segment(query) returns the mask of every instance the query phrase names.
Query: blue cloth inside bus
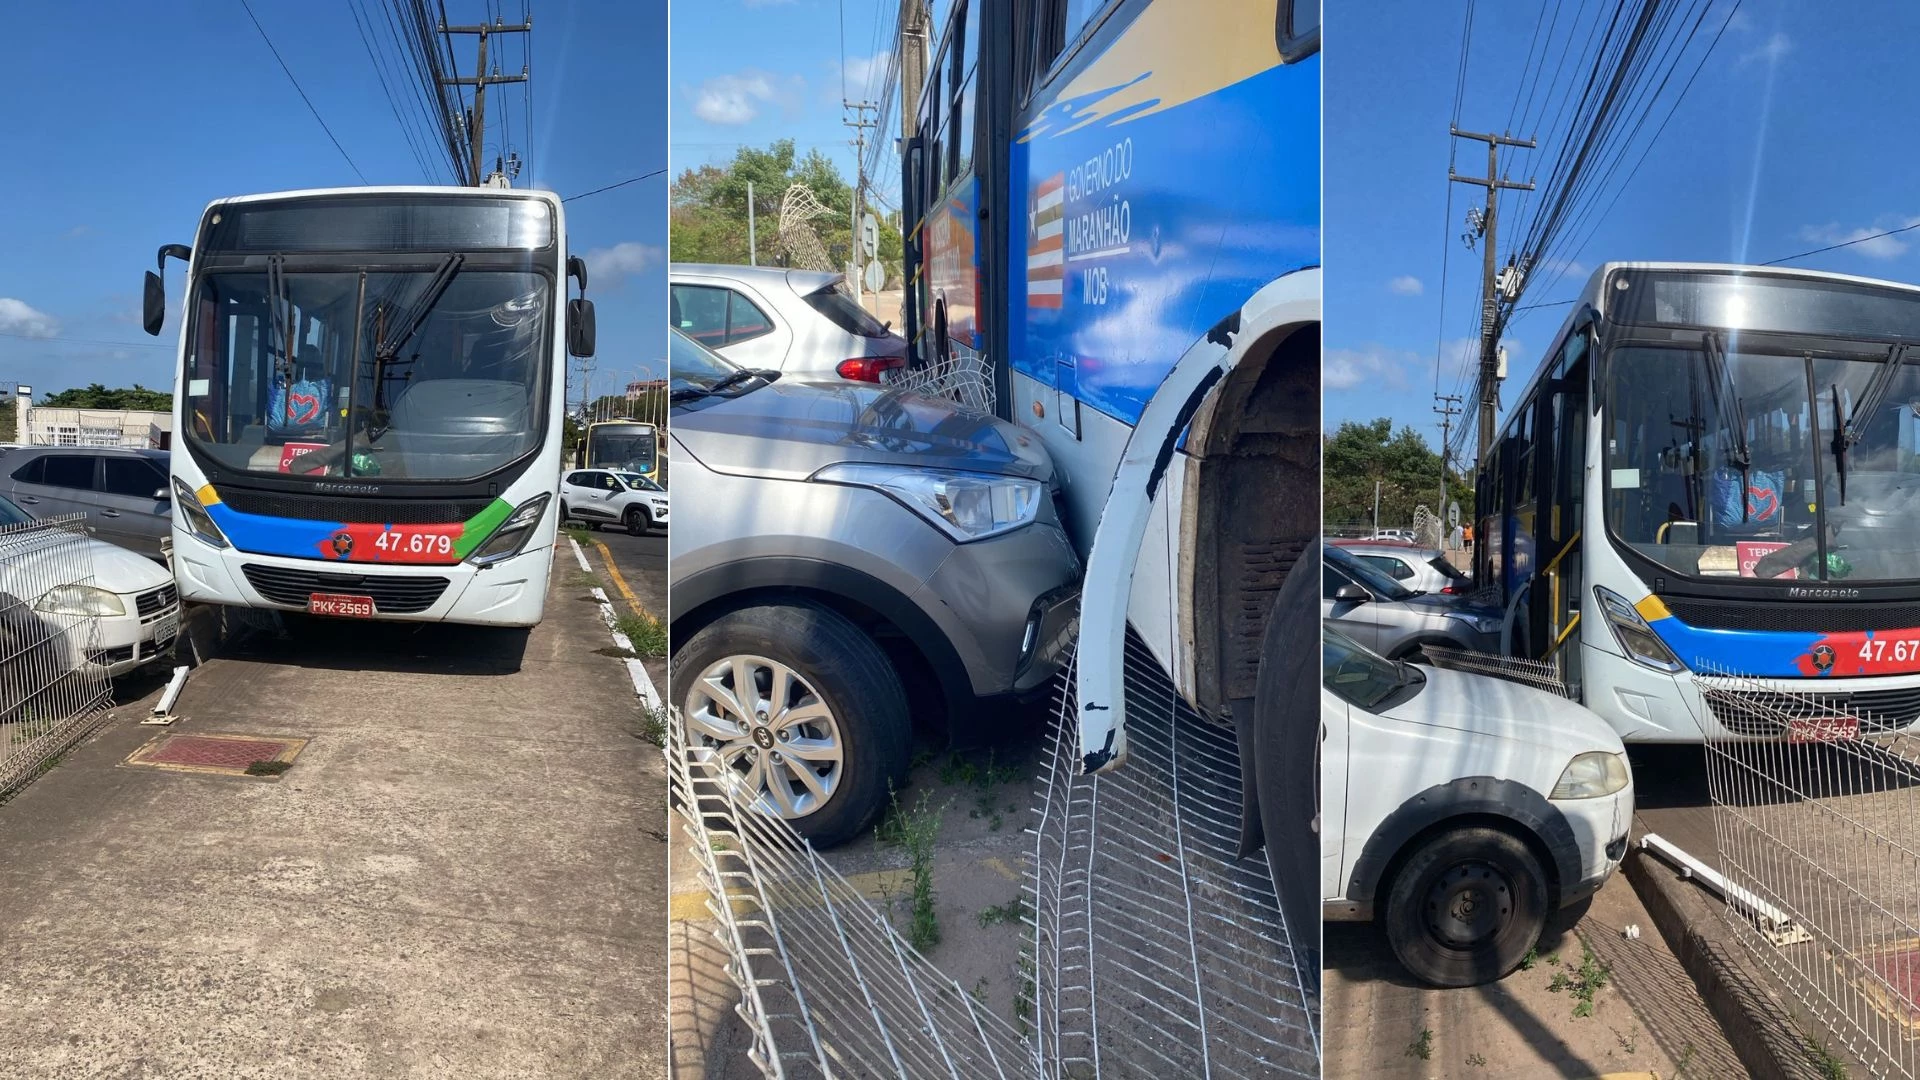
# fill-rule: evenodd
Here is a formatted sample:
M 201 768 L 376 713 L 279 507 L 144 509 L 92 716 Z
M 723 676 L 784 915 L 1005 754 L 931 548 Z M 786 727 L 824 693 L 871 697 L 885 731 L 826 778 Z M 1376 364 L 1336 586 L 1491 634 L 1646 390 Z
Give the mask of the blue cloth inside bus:
M 333 395 L 333 381 L 327 374 L 317 348 L 310 345 L 302 348 L 292 379 L 276 374 L 270 393 L 266 427 L 270 435 L 281 437 L 318 434 L 328 427 L 327 411 Z
M 1737 469 L 1721 468 L 1711 476 L 1711 497 L 1715 525 L 1724 530 L 1745 531 L 1773 531 L 1783 524 L 1786 487 L 1784 472 L 1749 469 L 1745 479 L 1745 508 L 1742 507 L 1742 473 Z

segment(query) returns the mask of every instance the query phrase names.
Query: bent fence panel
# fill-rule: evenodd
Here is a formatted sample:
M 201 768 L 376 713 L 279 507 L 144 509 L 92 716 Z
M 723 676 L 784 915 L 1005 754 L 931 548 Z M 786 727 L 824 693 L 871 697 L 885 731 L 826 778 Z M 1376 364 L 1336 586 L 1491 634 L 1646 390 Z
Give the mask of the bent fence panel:
M 0 801 L 41 774 L 68 749 L 92 733 L 107 716 L 111 688 L 104 669 L 91 662 L 99 632 L 98 616 L 86 614 L 81 590 L 94 586 L 91 542 L 78 515 L 0 528 Z

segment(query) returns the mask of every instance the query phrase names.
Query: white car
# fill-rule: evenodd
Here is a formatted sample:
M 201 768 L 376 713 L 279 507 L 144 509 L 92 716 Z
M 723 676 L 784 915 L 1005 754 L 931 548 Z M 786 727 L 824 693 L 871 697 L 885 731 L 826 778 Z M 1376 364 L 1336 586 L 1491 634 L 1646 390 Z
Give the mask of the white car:
M 561 488 L 561 520 L 579 520 L 594 528 L 607 524 L 622 525 L 631 535 L 643 535 L 657 525 L 666 526 L 669 515 L 669 499 L 665 491 L 638 474 L 621 470 L 587 469 L 570 471 L 563 476 Z
M 102 668 L 115 677 L 158 658 L 171 648 L 179 630 L 181 607 L 170 571 L 143 555 L 96 539 L 69 540 L 29 527 L 34 520 L 14 503 L 0 497 L 0 663 L 14 661 L 61 641 L 67 655 L 47 661 L 28 659 L 27 663 L 55 663 L 64 671 L 84 664 Z M 9 682 L 0 674 L 0 688 Z
M 1595 893 L 1617 869 L 1626 849 L 1634 808 L 1633 779 L 1620 737 L 1599 716 L 1564 698 L 1502 679 L 1384 660 L 1327 624 L 1323 639 L 1321 876 L 1325 920 L 1378 922 L 1398 959 L 1413 976 L 1434 986 L 1459 987 L 1489 982 L 1510 973 L 1536 944 L 1549 914 Z
M 1472 592 L 1471 578 L 1448 562 L 1443 551 L 1396 541 L 1334 541 L 1335 546 L 1341 547 L 1362 561 L 1378 568 L 1407 588 L 1426 594 L 1466 595 Z
M 677 330 L 743 368 L 778 370 L 792 378 L 888 382 L 906 365 L 907 345 L 904 337 L 866 312 L 851 296 L 841 274 L 803 269 L 678 263 L 670 265 L 670 320 Z

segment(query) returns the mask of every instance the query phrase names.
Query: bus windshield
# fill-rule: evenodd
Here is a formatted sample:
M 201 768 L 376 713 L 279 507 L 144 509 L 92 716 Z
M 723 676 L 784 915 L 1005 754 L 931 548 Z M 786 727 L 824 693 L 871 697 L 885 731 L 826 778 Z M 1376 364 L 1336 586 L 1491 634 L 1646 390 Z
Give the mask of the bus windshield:
M 595 424 L 590 430 L 588 440 L 588 467 L 643 473 L 652 470 L 656 449 L 656 436 L 652 426 L 637 424 Z
M 424 263 L 413 255 L 393 269 L 351 272 L 328 269 L 216 269 L 201 275 L 192 292 L 187 366 L 188 440 L 209 457 L 232 470 L 293 476 L 462 480 L 484 477 L 537 448 L 544 434 L 544 388 L 551 375 L 550 281 L 534 270 L 461 269 L 457 257 Z M 367 266 L 384 260 L 370 256 L 356 260 Z
M 1605 492 L 1607 522 L 1614 539 L 1682 575 L 1718 579 L 1880 582 L 1920 578 L 1920 366 L 1899 360 L 1872 416 L 1854 416 L 1873 381 L 1894 355 L 1886 345 L 1835 344 L 1829 351 L 1767 346 L 1733 336 L 1723 353 L 1704 334 L 1699 346 L 1623 346 L 1608 361 Z M 1853 422 L 1858 441 L 1836 444 L 1837 421 Z

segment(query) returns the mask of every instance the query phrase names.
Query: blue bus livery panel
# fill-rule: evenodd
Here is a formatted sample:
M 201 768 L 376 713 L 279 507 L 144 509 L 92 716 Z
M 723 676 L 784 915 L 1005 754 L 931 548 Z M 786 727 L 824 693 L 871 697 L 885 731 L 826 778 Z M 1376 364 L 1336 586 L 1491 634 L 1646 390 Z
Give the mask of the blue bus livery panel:
M 1042 87 L 1010 149 L 1016 213 L 1008 223 L 1010 274 L 1008 341 L 1012 368 L 1132 425 L 1179 356 L 1273 279 L 1319 265 L 1319 56 L 1282 66 L 1275 36 L 1248 29 L 1272 24 L 1272 3 L 1154 1 L 1125 30 L 1053 93 Z

